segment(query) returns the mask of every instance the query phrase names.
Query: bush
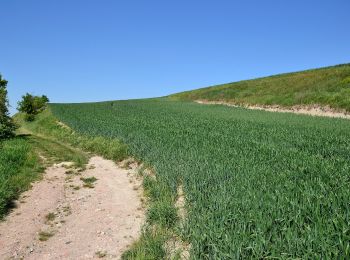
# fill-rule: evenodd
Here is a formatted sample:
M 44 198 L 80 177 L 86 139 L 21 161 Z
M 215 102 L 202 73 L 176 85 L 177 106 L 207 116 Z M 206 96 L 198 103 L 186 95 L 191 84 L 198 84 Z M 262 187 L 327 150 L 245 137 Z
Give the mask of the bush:
M 41 112 L 45 109 L 47 104 L 49 100 L 46 95 L 38 96 L 34 96 L 28 93 L 26 95 L 22 96 L 22 100 L 18 103 L 18 110 L 26 114 L 25 120 L 28 121 L 32 121 L 35 119 L 35 115 Z

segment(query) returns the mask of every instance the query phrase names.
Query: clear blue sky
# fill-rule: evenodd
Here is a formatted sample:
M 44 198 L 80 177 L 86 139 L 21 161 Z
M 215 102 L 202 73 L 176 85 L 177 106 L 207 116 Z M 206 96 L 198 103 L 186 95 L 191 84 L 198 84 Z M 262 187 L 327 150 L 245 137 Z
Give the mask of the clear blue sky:
M 71 102 L 94 101 L 150 97 L 159 96 L 200 87 L 279 73 L 350 62 L 350 0 L 296 0 L 284 1 L 278 0 L 232 1 L 192 1 L 186 0 L 169 1 L 72 0 L 1 0 L 0 31 L 0 71 L 9 82 L 8 88 L 11 105 L 15 107 L 18 100 L 25 92 L 48 95 L 53 102 Z

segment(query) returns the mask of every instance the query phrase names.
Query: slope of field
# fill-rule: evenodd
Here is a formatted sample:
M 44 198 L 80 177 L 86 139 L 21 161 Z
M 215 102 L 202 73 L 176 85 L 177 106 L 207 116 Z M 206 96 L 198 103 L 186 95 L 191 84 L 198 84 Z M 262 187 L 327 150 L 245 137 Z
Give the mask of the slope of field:
M 177 186 L 182 184 L 186 199 L 187 220 L 182 229 L 182 237 L 191 243 L 190 252 L 192 257 L 209 259 L 278 257 L 287 258 L 326 258 L 349 257 L 350 225 L 349 189 L 350 179 L 350 121 L 341 119 L 317 118 L 299 115 L 274 113 L 221 106 L 204 106 L 190 102 L 170 101 L 166 99 L 122 101 L 84 104 L 53 104 L 49 106 L 57 118 L 77 131 L 87 135 L 119 138 L 126 143 L 134 156 L 153 166 L 156 172 L 158 181 L 166 186 L 172 193 L 175 201 Z
M 288 107 L 298 105 L 314 105 L 329 106 L 334 109 L 343 109 L 350 112 L 350 64 L 344 64 L 330 67 L 278 75 L 256 79 L 236 82 L 189 91 L 176 94 L 169 96 L 173 99 L 180 100 L 197 100 L 220 101 L 228 102 L 238 104 L 263 105 L 278 105 Z

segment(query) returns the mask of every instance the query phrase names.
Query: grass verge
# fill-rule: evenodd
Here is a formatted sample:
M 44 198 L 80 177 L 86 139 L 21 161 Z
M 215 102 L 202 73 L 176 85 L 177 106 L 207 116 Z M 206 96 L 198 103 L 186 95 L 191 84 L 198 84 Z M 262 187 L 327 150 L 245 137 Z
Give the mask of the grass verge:
M 37 154 L 33 152 L 33 147 L 28 141 L 28 137 L 17 137 L 10 140 L 0 142 L 0 219 L 2 219 L 9 210 L 14 206 L 13 201 L 19 197 L 20 193 L 30 188 L 33 181 L 39 179 L 44 168 L 43 167 Z
M 122 259 L 166 259 L 164 258 L 179 259 L 176 257 L 171 257 L 170 252 L 175 251 L 167 247 L 167 241 L 173 238 L 176 231 L 179 218 L 178 217 L 177 210 L 175 206 L 175 195 L 168 189 L 166 185 L 156 179 L 154 175 L 150 175 L 142 168 L 139 172 L 143 179 L 143 188 L 144 194 L 147 199 L 147 204 L 146 223 L 144 227 L 140 238 L 122 255 Z
M 15 121 L 22 126 L 21 129 L 22 132 L 35 134 L 38 138 L 42 137 L 47 140 L 61 144 L 63 143 L 74 147 L 81 148 L 82 150 L 91 152 L 103 156 L 104 158 L 119 161 L 127 157 L 128 153 L 127 150 L 127 146 L 115 138 L 94 137 L 80 134 L 77 133 L 64 124 L 59 122 L 52 114 L 49 108 L 48 108 L 41 113 L 38 114 L 33 122 L 26 122 L 24 119 L 24 115 L 19 113 L 15 117 Z

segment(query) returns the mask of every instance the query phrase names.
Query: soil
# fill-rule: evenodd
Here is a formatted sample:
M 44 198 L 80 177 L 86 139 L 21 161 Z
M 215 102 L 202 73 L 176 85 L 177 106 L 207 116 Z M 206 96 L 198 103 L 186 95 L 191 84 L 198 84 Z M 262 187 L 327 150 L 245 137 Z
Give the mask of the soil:
M 33 184 L 32 189 L 22 194 L 21 198 L 16 202 L 17 206 L 0 225 L 0 259 L 89 259 L 100 258 L 119 259 L 121 255 L 139 236 L 144 219 L 144 212 L 141 201 L 142 192 L 140 184 L 130 169 L 122 169 L 113 162 L 96 156 L 91 158 L 85 171 L 81 171 L 71 168 L 69 163 L 57 164 L 47 169 L 42 180 Z M 87 178 L 94 176 L 97 180 Z
M 249 109 L 261 110 L 273 112 L 283 112 L 300 114 L 304 114 L 314 116 L 332 117 L 337 118 L 341 118 L 350 119 L 350 113 L 344 110 L 336 110 L 331 108 L 327 106 L 313 105 L 308 106 L 304 105 L 298 105 L 288 108 L 277 105 L 268 106 L 268 105 L 263 106 L 255 105 L 239 105 L 232 103 L 220 101 L 195 100 L 196 103 L 205 104 L 215 104 L 231 106 L 236 107 L 243 107 Z

